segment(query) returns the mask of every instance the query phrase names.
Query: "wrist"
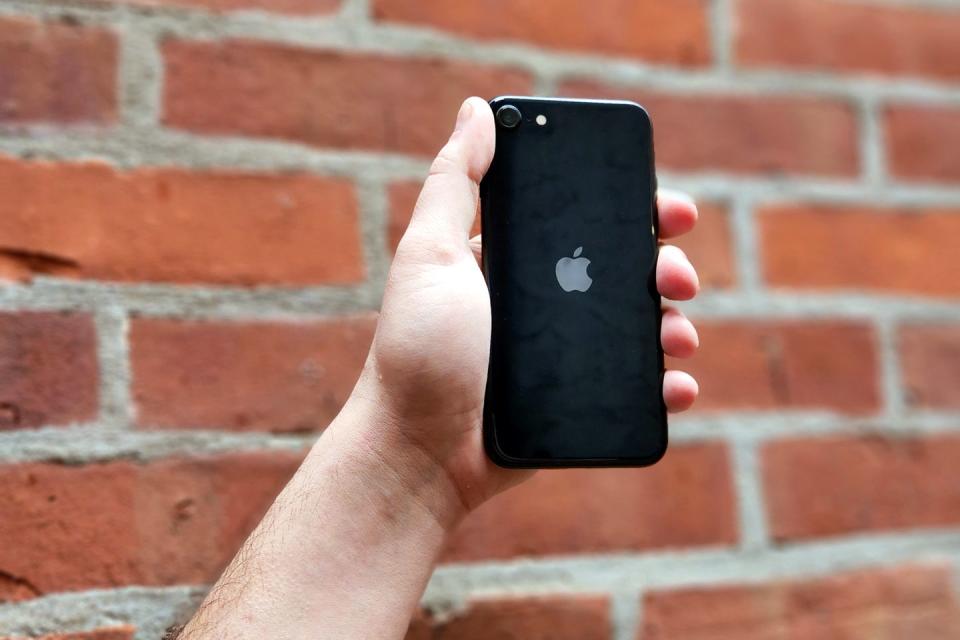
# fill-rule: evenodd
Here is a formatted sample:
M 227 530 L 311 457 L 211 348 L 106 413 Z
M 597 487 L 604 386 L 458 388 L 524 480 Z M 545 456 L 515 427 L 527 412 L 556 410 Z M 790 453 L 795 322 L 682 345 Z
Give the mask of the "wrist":
M 455 480 L 432 448 L 416 434 L 430 434 L 431 430 L 425 423 L 431 418 L 411 418 L 395 411 L 389 397 L 376 381 L 362 378 L 347 403 L 310 452 L 308 461 L 328 464 L 335 460 L 339 469 L 361 478 L 369 499 L 387 503 L 392 518 L 401 513 L 409 517 L 428 517 L 446 534 L 469 512 L 468 502 L 464 500 Z
M 361 394 L 351 399 L 313 448 L 215 588 L 212 596 L 182 634 L 182 638 L 300 637 L 304 629 L 320 630 L 318 637 L 398 637 L 421 596 L 450 529 L 464 513 L 449 483 L 442 480 L 442 472 L 412 448 L 393 444 L 396 427 L 390 414 Z M 390 590 L 371 587 L 386 583 Z M 380 613 L 371 620 L 369 611 Z

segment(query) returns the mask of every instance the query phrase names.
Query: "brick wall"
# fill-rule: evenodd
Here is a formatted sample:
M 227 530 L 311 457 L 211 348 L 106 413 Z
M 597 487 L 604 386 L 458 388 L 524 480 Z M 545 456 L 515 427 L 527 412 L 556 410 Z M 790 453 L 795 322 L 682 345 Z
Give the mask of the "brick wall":
M 461 3 L 436 0 L 7 0 L 0 4 L 0 603 L 0 638 L 148 639 L 188 613 L 348 394 L 369 342 L 389 259 L 428 164 L 466 94 L 528 93 L 625 97 L 643 102 L 653 112 L 661 183 L 687 190 L 701 201 L 701 225 L 682 244 L 702 272 L 703 296 L 683 308 L 701 324 L 702 353 L 688 366 L 701 379 L 702 399 L 693 414 L 672 420 L 672 451 L 652 470 L 551 471 L 479 509 L 456 533 L 411 627 L 409 639 L 480 639 L 714 640 L 768 637 L 936 639 L 960 635 L 956 582 L 960 554 L 960 6 L 952 0 L 619 0 Z

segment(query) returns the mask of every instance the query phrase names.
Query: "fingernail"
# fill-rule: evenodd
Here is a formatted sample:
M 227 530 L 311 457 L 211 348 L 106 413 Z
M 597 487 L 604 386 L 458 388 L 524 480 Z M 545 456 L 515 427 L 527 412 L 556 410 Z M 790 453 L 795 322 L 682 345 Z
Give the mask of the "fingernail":
M 462 105 L 458 113 L 456 122 L 454 132 L 460 131 L 473 114 L 473 104 L 467 99 Z

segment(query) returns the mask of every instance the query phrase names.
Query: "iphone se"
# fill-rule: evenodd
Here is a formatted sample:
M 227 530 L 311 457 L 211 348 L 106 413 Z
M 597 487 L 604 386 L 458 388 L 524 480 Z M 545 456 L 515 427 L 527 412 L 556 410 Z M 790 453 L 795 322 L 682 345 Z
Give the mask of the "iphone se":
M 641 466 L 659 461 L 667 447 L 666 409 L 661 396 L 664 364 L 660 341 L 661 307 L 655 281 L 658 241 L 652 125 L 644 109 L 632 102 L 505 96 L 490 101 L 496 124 L 496 149 L 492 164 L 481 184 L 483 266 L 491 297 L 492 337 L 483 426 L 486 451 L 496 464 L 511 467 Z

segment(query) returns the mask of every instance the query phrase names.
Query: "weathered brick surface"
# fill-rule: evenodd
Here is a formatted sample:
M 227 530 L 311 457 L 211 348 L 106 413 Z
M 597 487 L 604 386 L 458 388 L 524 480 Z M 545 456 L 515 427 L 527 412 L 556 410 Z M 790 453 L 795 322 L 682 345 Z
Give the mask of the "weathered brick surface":
M 960 144 L 960 108 L 953 106 L 946 107 L 893 104 L 884 110 L 884 134 L 887 140 L 890 170 L 893 175 L 907 181 L 954 183 L 960 181 L 960 165 L 957 161 L 956 150 Z
M 846 2 L 835 0 L 737 0 L 736 23 L 738 27 L 736 41 L 736 59 L 740 64 L 750 67 L 774 67 L 810 70 L 924 76 L 939 80 L 956 81 L 960 76 L 960 41 L 955 36 L 960 28 L 960 14 L 954 8 L 925 6 L 891 5 L 869 2 Z
M 127 626 L 97 629 L 89 631 L 61 633 L 49 634 L 30 638 L 7 636 L 0 639 L 1 640 L 133 640 L 135 631 L 133 627 Z
M 0 600 L 18 600 L 59 591 L 141 585 L 201 584 L 213 581 L 257 522 L 299 463 L 299 455 L 280 452 L 256 452 L 196 458 L 170 458 L 143 464 L 121 461 L 70 466 L 48 463 L 7 464 L 0 467 L 0 537 L 5 541 L 0 547 Z
M 576 79 L 561 84 L 561 94 L 591 98 L 617 98 L 635 101 L 646 108 L 654 123 L 655 152 L 658 166 L 683 171 L 723 170 L 738 173 L 791 174 L 853 176 L 858 170 L 856 123 L 852 106 L 838 100 L 797 96 L 774 96 L 699 94 L 674 94 L 600 84 L 594 81 Z
M 508 68 L 433 58 L 405 58 L 368 54 L 349 54 L 328 50 L 312 50 L 248 41 L 194 42 L 170 40 L 163 45 L 166 68 L 163 121 L 169 126 L 210 134 L 230 134 L 285 139 L 323 147 L 378 150 L 424 155 L 435 154 L 449 134 L 458 108 L 464 98 L 474 94 L 490 98 L 503 93 L 529 93 L 530 79 L 526 73 Z
M 949 410 L 960 408 L 960 324 L 910 324 L 901 327 L 898 333 L 899 353 L 903 390 L 908 405 L 916 408 Z
M 694 409 L 699 412 L 743 410 L 830 410 L 844 413 L 863 414 L 877 412 L 880 401 L 879 376 L 874 332 L 867 323 L 834 320 L 816 321 L 779 321 L 711 320 L 697 323 L 701 347 L 694 359 L 672 363 L 694 374 L 699 381 L 701 394 Z
M 696 546 L 728 546 L 736 542 L 738 536 L 728 454 L 725 447 L 716 443 L 692 446 L 676 445 L 661 463 L 649 469 L 595 469 L 539 472 L 532 480 L 490 501 L 468 517 L 451 538 L 443 560 L 461 562 L 543 555 L 563 555 Z
M 776 540 L 798 540 L 860 532 L 960 525 L 960 468 L 956 463 L 960 450 L 960 438 L 950 435 L 893 439 L 895 438 L 843 436 L 786 439 L 765 445 L 762 454 L 764 487 L 771 533 Z
M 344 180 L 297 173 L 278 175 L 229 171 L 198 171 L 151 168 L 123 171 L 102 163 L 61 163 L 27 162 L 0 156 L 0 237 L 0 277 L 23 279 L 38 275 L 113 281 L 202 282 L 237 285 L 270 284 L 341 284 L 362 281 L 364 274 L 355 188 Z
M 3 62 L 3 74 L 0 83 L 0 124 L 109 124 L 117 119 L 117 95 L 116 80 L 118 57 L 116 37 L 110 30 L 55 22 L 44 22 L 2 16 L 0 20 L 0 58 Z
M 244 431 L 257 430 L 287 432 L 322 429 L 333 419 L 349 395 L 359 375 L 372 339 L 375 322 L 374 317 L 357 317 L 302 323 L 193 322 L 171 319 L 134 319 L 130 337 L 134 397 L 139 425 L 149 428 L 206 428 Z
M 32 312 L 0 312 L 0 431 L 87 421 L 96 417 L 98 405 L 99 372 L 96 354 L 96 337 L 92 316 L 79 313 Z
M 879 638 L 951 638 L 960 634 L 960 611 L 952 585 L 951 572 L 947 566 L 907 565 L 899 567 L 839 574 L 822 577 L 741 585 L 689 588 L 648 594 L 644 600 L 643 628 L 638 640 L 734 640 L 772 638 L 842 638 L 846 640 L 875 640 Z
M 496 598 L 477 599 L 469 602 L 464 610 L 458 610 L 449 615 L 434 616 L 428 611 L 418 613 L 411 623 L 405 640 L 486 640 L 492 638 L 522 638 L 526 640 L 609 640 L 611 632 L 610 605 L 607 598 L 596 596 L 544 596 L 540 597 Z
M 327 14 L 335 12 L 341 6 L 341 0 L 84 0 L 92 4 L 102 4 L 106 3 L 134 5 L 138 7 L 155 8 L 175 8 L 200 9 L 217 12 L 246 11 L 256 10 L 272 12 L 280 14 L 301 15 L 310 16 Z
M 949 276 L 960 271 L 960 255 L 956 250 L 956 238 L 960 236 L 960 209 L 911 209 L 895 210 L 860 206 L 785 204 L 765 206 L 758 215 L 759 237 L 762 247 L 764 279 L 775 287 L 806 289 L 860 290 L 954 297 L 960 294 L 960 279 Z
M 479 3 L 432 0 L 376 0 L 372 3 L 374 19 L 435 28 L 477 38 L 525 42 L 541 46 L 641 58 L 649 61 L 685 65 L 700 65 L 709 62 L 708 3 L 703 0 L 674 0 L 668 3 L 607 0 L 588 5 L 576 0 L 561 0 L 548 3 L 502 0 Z

